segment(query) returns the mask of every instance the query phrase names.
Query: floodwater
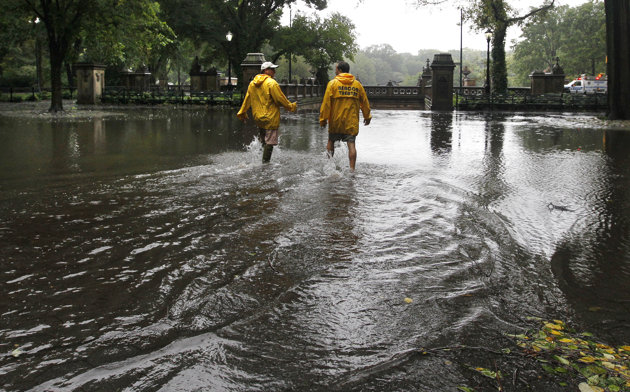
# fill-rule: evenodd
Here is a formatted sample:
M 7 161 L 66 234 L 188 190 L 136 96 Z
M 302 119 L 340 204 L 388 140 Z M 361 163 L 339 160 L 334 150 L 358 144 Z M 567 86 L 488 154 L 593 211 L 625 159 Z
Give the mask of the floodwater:
M 372 125 L 362 128 L 357 141 L 357 172 L 349 173 L 345 146 L 339 146 L 332 160 L 324 152 L 326 133 L 319 128 L 316 114 L 288 115 L 282 119 L 281 139 L 269 165 L 263 165 L 253 126 L 240 124 L 230 111 L 142 109 L 54 121 L 0 117 L 0 389 L 43 391 L 202 391 L 357 390 L 438 391 L 481 382 L 469 371 L 471 366 L 493 367 L 484 350 L 421 356 L 423 349 L 462 346 L 500 350 L 510 344 L 505 335 L 531 328 L 530 316 L 562 319 L 610 344 L 629 344 L 630 327 L 630 132 L 604 129 L 588 115 L 532 114 L 435 113 L 420 111 L 374 111 Z M 515 377 L 513 389 L 525 388 Z

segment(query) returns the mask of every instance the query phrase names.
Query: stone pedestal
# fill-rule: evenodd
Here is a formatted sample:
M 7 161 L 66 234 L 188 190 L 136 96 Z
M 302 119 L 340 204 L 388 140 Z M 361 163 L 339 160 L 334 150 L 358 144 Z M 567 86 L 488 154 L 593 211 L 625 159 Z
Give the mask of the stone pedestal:
M 101 98 L 105 85 L 105 66 L 88 63 L 73 63 L 73 69 L 76 76 L 77 90 L 77 104 L 95 104 L 100 103 Z
M 432 75 L 432 97 L 431 110 L 453 110 L 453 78 L 455 63 L 453 62 L 451 54 L 446 53 L 435 54 L 431 65 Z
M 246 57 L 241 64 L 242 76 L 243 83 L 242 86 L 243 90 L 246 91 L 249 84 L 254 77 L 261 72 L 260 68 L 262 64 L 266 61 L 263 53 L 248 53 Z
M 131 72 L 133 71 L 123 71 L 120 75 L 123 86 L 130 90 L 141 91 L 149 91 L 151 82 L 151 73 L 147 71 Z
M 563 93 L 564 89 L 564 81 L 565 75 L 563 69 L 559 64 L 559 58 L 556 58 L 556 63 L 552 68 L 552 73 L 547 73 L 539 71 L 535 71 L 530 74 L 531 86 L 531 94 L 536 95 L 552 93 Z
M 191 91 L 195 92 L 208 91 L 219 91 L 219 74 L 216 69 L 213 68 L 207 71 L 199 71 L 197 72 L 191 71 L 190 75 L 191 79 Z
M 421 98 L 427 97 L 431 97 L 432 72 L 430 66 L 430 60 L 427 58 L 425 67 L 423 67 L 423 71 L 419 79 L 419 86 L 421 89 Z
M 531 91 L 530 89 L 532 95 L 538 95 L 552 93 L 562 93 L 564 86 L 564 80 L 565 74 L 560 74 L 546 73 L 539 71 L 535 71 L 530 74 L 531 87 Z

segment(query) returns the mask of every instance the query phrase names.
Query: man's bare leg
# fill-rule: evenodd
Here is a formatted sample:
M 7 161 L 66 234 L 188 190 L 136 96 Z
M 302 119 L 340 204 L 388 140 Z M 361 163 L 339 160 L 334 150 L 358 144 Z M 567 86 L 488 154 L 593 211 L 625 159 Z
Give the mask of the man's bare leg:
M 355 169 L 357 154 L 356 147 L 354 142 L 349 142 L 347 143 L 348 149 L 348 153 L 350 169 L 352 171 L 356 170 Z
M 329 158 L 333 157 L 334 155 L 334 143 L 332 140 L 328 140 L 327 147 L 327 153 Z

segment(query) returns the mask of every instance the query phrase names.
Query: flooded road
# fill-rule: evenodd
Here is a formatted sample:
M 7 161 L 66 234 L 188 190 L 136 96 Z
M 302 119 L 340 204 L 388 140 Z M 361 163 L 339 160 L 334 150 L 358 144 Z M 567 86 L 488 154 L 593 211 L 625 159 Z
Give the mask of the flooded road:
M 449 113 L 374 110 L 372 125 L 360 128 L 356 173 L 349 173 L 345 147 L 339 147 L 333 160 L 325 158 L 326 132 L 319 128 L 316 114 L 289 115 L 282 120 L 280 146 L 274 150 L 271 164 L 263 165 L 254 127 L 243 125 L 228 111 L 146 109 L 87 118 L 58 120 L 0 118 L 0 389 L 41 391 L 92 390 L 158 391 L 386 390 L 419 391 L 453 390 L 472 381 L 469 366 L 487 366 L 483 351 L 423 357 L 421 350 L 462 345 L 500 350 L 509 343 L 504 333 L 519 333 L 530 326 L 528 316 L 564 319 L 612 344 L 630 343 L 630 132 L 595 128 L 588 116 Z

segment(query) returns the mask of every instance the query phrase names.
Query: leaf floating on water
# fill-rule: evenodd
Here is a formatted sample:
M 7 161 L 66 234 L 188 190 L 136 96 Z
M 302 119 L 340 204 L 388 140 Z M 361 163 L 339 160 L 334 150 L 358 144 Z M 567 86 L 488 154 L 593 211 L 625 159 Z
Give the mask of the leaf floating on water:
M 24 353 L 20 348 L 15 348 L 11 353 L 12 356 L 16 358 L 17 358 Z
M 553 330 L 562 330 L 563 328 L 563 326 L 559 324 L 547 323 L 546 322 L 545 327 L 549 328 Z
M 486 377 L 488 377 L 494 379 L 496 379 L 497 375 L 497 373 L 488 369 L 480 367 L 474 369 Z
M 475 392 L 474 389 L 464 386 L 458 386 L 457 389 L 464 392 Z
M 555 355 L 553 358 L 557 360 L 559 362 L 564 365 L 570 365 L 570 361 L 565 358 L 561 356 Z
M 412 299 L 408 297 L 407 296 L 404 300 L 405 303 L 409 304 L 413 302 L 413 299 Z

